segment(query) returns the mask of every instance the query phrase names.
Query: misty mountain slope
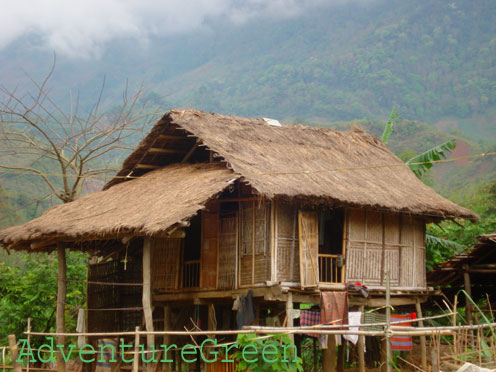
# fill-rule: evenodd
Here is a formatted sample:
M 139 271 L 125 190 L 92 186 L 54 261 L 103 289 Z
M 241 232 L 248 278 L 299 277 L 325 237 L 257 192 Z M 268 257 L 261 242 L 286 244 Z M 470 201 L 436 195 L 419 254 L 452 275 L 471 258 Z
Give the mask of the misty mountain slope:
M 340 1 L 336 4 L 309 7 L 293 17 L 279 18 L 257 16 L 239 25 L 220 17 L 205 18 L 202 27 L 189 32 L 151 36 L 141 43 L 125 35 L 112 41 L 94 58 L 70 58 L 59 54 L 52 84 L 53 94 L 67 105 L 67 91 L 79 92 L 82 103 L 93 104 L 106 75 L 106 90 L 105 103 L 110 106 L 118 103 L 128 81 L 131 89 L 143 82 L 148 91 L 161 98 L 165 108 L 188 107 L 230 114 L 249 116 L 269 116 L 285 120 L 301 118 L 323 123 L 331 121 L 364 118 L 375 119 L 384 117 L 396 106 L 404 117 L 433 123 L 449 120 L 456 127 L 477 138 L 496 137 L 493 115 L 496 104 L 496 2 L 489 0 L 462 1 L 424 0 L 409 2 L 398 0 L 362 0 L 358 1 Z M 48 70 L 52 59 L 52 52 L 36 47 L 37 36 L 24 37 L 0 52 L 0 74 L 2 83 L 11 86 L 23 84 L 22 68 L 38 77 Z

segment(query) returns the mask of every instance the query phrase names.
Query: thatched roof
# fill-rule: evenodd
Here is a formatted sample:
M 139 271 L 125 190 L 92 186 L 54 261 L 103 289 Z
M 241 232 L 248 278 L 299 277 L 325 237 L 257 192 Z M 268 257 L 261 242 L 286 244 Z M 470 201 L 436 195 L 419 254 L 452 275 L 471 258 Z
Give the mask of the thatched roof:
M 403 212 L 442 218 L 460 217 L 477 220 L 476 214 L 442 197 L 419 180 L 401 160 L 397 157 L 377 138 L 358 129 L 347 132 L 297 125 L 270 126 L 264 119 L 253 119 L 205 113 L 200 111 L 186 110 L 167 113 L 155 125 L 150 133 L 124 162 L 123 167 L 116 178 L 107 184 L 106 189 L 122 181 L 126 175 L 141 175 L 150 167 L 157 166 L 180 160 L 197 140 L 221 158 L 237 175 L 241 176 L 259 193 L 270 198 L 274 196 L 309 199 L 330 204 L 354 206 Z M 195 154 L 200 161 L 205 154 L 200 151 Z M 162 148 L 170 152 L 159 153 L 156 148 Z
M 54 207 L 41 216 L 23 225 L 11 227 L 0 232 L 0 240 L 5 247 L 17 249 L 36 249 L 37 242 L 43 241 L 48 242 L 52 238 L 71 241 L 124 236 L 128 234 L 137 235 L 152 235 L 170 230 L 175 225 L 188 219 L 202 209 L 209 199 L 225 189 L 234 179 L 231 171 L 217 164 L 179 164 L 168 166 L 148 173 L 142 177 L 116 185 L 108 190 L 92 193 L 76 201 Z
M 251 185 L 260 196 L 295 199 L 313 204 L 322 203 L 333 206 L 347 206 L 403 212 L 422 215 L 432 219 L 462 217 L 476 220 L 476 215 L 444 198 L 423 183 L 377 138 L 358 129 L 347 132 L 297 125 L 270 126 L 264 119 L 250 119 L 189 110 L 185 111 L 172 111 L 163 116 L 124 162 L 116 177 L 105 186 L 103 191 L 90 194 L 74 202 L 53 208 L 40 217 L 23 225 L 0 231 L 0 243 L 7 247 L 18 249 L 28 249 L 41 243 L 46 244 L 50 239 L 85 240 L 130 234 L 139 235 L 154 235 L 168 231 L 177 224 L 190 218 L 212 198 L 226 188 L 228 183 L 238 179 Z

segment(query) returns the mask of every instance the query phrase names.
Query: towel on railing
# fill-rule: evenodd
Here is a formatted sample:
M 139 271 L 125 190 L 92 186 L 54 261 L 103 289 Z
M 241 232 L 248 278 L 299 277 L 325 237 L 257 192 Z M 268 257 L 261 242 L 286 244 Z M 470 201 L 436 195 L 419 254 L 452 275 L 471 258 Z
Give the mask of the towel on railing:
M 321 323 L 326 324 L 337 325 L 348 324 L 348 292 L 335 292 L 321 292 Z
M 411 336 L 393 336 L 391 339 L 391 350 L 406 351 L 412 350 L 413 344 Z M 407 314 L 391 314 L 391 322 L 397 322 L 403 320 L 411 320 L 416 319 L 416 313 L 411 313 Z M 393 324 L 393 326 L 411 326 L 411 322 L 406 322 Z
M 377 313 L 364 313 L 364 324 L 386 323 L 386 316 L 385 314 Z M 384 331 L 385 325 L 381 325 L 383 326 L 374 326 L 366 327 L 365 330 L 370 331 L 377 331 L 379 332 Z

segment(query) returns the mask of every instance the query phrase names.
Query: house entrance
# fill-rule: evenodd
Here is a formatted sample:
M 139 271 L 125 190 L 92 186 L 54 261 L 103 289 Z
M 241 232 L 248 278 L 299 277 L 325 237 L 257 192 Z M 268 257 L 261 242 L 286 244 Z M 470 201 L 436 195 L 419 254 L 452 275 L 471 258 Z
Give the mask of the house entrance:
M 342 283 L 344 279 L 343 234 L 344 218 L 344 210 L 341 208 L 332 209 L 324 208 L 320 208 L 318 213 L 319 227 L 319 241 L 318 256 L 319 278 L 319 283 Z

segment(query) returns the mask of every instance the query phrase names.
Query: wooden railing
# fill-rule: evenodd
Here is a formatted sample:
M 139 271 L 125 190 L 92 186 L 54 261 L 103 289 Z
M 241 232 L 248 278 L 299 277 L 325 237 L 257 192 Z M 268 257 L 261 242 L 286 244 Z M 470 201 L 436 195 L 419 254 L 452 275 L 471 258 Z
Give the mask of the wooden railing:
M 328 254 L 318 254 L 319 264 L 319 282 L 324 283 L 341 283 L 341 269 L 338 265 L 338 255 Z
M 183 265 L 183 275 L 182 288 L 194 288 L 199 287 L 200 281 L 200 260 L 191 260 L 189 261 L 185 261 Z

